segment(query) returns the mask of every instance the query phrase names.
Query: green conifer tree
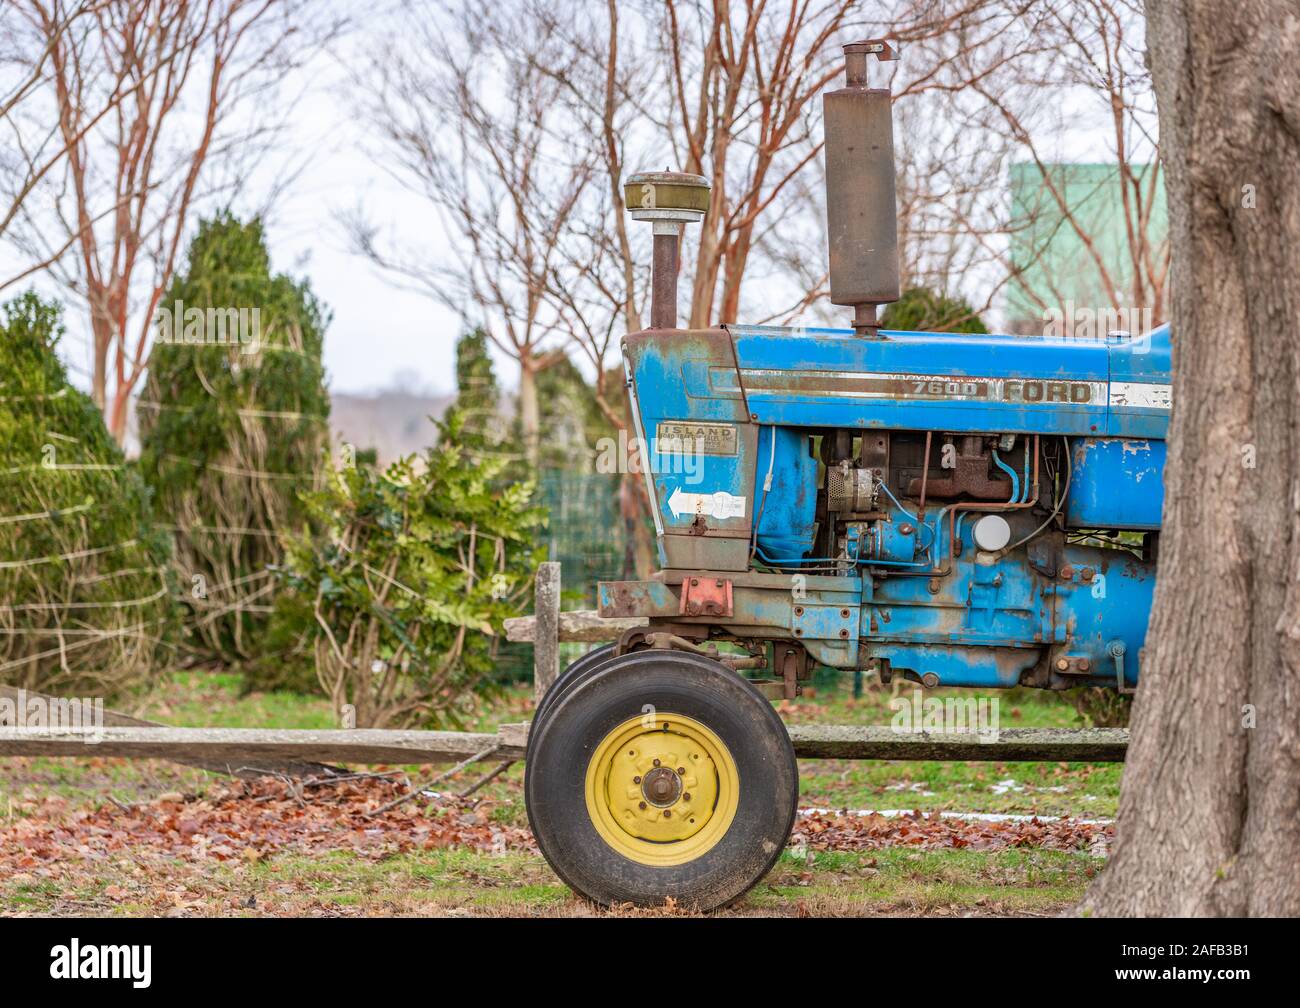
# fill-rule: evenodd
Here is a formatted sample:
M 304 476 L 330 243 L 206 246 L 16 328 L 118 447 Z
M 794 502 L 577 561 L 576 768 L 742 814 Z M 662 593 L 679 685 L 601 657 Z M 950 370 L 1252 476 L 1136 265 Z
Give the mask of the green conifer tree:
M 500 392 L 489 350 L 487 335 L 481 328 L 476 328 L 462 335 L 456 346 L 456 369 L 457 387 L 456 410 L 463 419 L 462 437 L 467 443 L 478 439 L 489 441 L 499 438 L 499 404 Z
M 158 518 L 175 533 L 175 565 L 190 611 L 191 642 L 226 663 L 267 656 L 262 638 L 275 602 L 274 566 L 283 558 L 282 535 L 299 530 L 306 517 L 298 494 L 319 484 L 323 448 L 328 444 L 328 401 L 321 358 L 327 314 L 305 283 L 272 272 L 261 221 L 242 222 L 226 213 L 202 223 L 189 249 L 187 268 L 177 276 L 161 304 L 148 378 L 138 405 L 142 446 L 141 469 L 155 491 Z
M 61 695 L 112 697 L 148 682 L 171 656 L 170 637 L 174 622 L 168 537 L 153 526 L 148 490 L 137 471 L 127 463 L 90 398 L 70 385 L 55 348 L 63 333 L 58 305 L 29 292 L 0 308 L 0 682 Z

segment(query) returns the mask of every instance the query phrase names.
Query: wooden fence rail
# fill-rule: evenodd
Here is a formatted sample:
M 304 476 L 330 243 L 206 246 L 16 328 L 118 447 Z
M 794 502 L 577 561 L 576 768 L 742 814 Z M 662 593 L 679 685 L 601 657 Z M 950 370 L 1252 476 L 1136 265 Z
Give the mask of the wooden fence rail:
M 96 736 L 69 733 L 53 734 L 41 729 L 0 728 L 0 756 L 97 757 L 154 758 L 199 765 L 226 772 L 269 770 L 283 774 L 291 766 L 320 766 L 312 761 L 399 765 L 455 762 L 489 749 L 495 759 L 516 760 L 524 757 L 528 725 L 506 725 L 495 734 L 484 733 L 364 729 L 340 730 L 106 727 Z M 978 734 L 901 733 L 888 726 L 793 725 L 788 728 L 797 756 L 803 759 L 877 759 L 900 760 L 1122 762 L 1128 745 L 1128 729 L 1004 729 L 982 741 Z

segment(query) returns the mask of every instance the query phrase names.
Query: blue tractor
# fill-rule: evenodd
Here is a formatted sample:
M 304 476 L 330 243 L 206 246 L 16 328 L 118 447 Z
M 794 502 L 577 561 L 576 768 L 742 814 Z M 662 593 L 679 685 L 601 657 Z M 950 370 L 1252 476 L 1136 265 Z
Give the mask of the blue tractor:
M 824 96 L 831 302 L 853 307 L 853 328 L 820 329 L 733 325 L 685 331 L 675 323 L 678 246 L 685 223 L 700 220 L 708 205 L 707 183 L 699 176 L 659 173 L 629 177 L 624 194 L 630 214 L 655 226 L 651 327 L 625 336 L 623 351 L 636 434 L 646 448 L 645 489 L 652 504 L 661 571 L 650 580 L 600 584 L 601 614 L 647 621 L 566 669 L 540 704 L 530 734 L 526 781 L 527 808 L 540 848 L 562 879 L 596 902 L 720 907 L 742 895 L 770 869 L 786 843 L 797 808 L 797 764 L 772 696 L 794 697 L 816 666 L 946 687 L 1135 688 L 1155 582 L 1170 394 L 1169 330 L 1082 339 L 889 331 L 879 328 L 876 308 L 899 297 L 890 98 L 866 83 L 867 58 L 893 58 L 886 42 L 869 41 L 846 46 L 847 85 Z

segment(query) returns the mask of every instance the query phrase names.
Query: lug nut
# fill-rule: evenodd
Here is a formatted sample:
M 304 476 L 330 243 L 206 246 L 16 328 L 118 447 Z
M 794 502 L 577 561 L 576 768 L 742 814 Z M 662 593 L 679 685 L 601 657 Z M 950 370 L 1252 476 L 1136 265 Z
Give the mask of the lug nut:
M 647 808 L 646 802 L 643 801 L 638 804 L 639 809 L 643 810 Z
M 666 818 L 670 818 L 671 816 L 671 811 L 669 810 L 664 810 L 664 817 Z
M 653 765 L 654 767 L 658 767 L 661 765 L 660 760 L 657 758 L 653 760 Z
M 682 795 L 682 801 L 689 801 L 691 797 L 690 793 L 687 792 Z
M 686 771 L 684 767 L 678 767 L 677 770 L 678 775 L 684 775 Z
M 640 784 L 642 779 L 639 775 L 633 776 L 633 784 Z

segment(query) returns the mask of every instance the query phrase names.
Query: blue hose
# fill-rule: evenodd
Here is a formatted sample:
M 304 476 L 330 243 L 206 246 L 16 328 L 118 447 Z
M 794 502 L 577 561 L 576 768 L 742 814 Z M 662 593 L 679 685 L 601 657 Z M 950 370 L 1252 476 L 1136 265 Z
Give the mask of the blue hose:
M 1012 491 L 1010 497 L 1011 503 L 1020 503 L 1020 480 L 1015 470 L 1001 460 L 996 450 L 992 450 L 992 457 L 996 465 L 1010 476 L 1012 483 Z

